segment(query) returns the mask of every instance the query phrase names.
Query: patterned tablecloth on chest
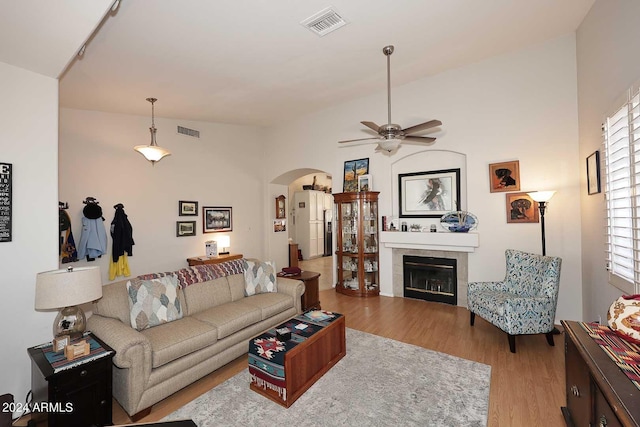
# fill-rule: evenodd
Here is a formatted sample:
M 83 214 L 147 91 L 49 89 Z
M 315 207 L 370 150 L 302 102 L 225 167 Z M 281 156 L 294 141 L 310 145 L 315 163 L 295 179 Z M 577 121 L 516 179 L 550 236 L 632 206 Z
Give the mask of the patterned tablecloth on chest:
M 324 311 L 311 311 L 295 317 L 269 330 L 261 335 L 250 340 L 248 358 L 249 370 L 251 381 L 259 387 L 276 391 L 282 399 L 286 401 L 286 388 L 284 364 L 285 354 L 343 315 Z M 278 341 L 276 334 L 276 329 L 287 328 L 291 331 L 291 339 L 284 341 Z M 302 330 L 299 325 L 307 325 Z

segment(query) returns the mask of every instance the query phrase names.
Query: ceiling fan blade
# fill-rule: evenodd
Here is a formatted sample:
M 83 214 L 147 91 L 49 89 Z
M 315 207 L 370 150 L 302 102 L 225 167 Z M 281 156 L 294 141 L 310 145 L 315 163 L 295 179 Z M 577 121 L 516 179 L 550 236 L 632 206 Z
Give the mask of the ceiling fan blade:
M 372 122 L 368 121 L 361 121 L 361 125 L 362 124 L 373 130 L 377 132 L 379 131 L 379 126 L 376 124 Z
M 425 143 L 430 144 L 436 141 L 436 138 L 432 137 L 409 136 L 405 136 L 403 141 L 410 142 L 414 142 Z
M 437 126 L 441 126 L 442 122 L 438 120 L 432 120 L 427 122 L 413 126 L 410 127 L 402 130 L 407 135 L 432 128 Z
M 376 137 L 371 137 L 369 138 L 364 138 L 348 140 L 338 141 L 338 143 L 347 143 L 359 141 L 372 140 L 377 140 L 380 138 Z

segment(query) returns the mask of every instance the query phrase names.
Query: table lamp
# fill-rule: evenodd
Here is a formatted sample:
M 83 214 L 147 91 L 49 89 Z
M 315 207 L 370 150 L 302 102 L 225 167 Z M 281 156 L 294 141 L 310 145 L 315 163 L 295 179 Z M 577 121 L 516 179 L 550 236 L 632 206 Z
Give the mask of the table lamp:
M 228 236 L 221 236 L 216 239 L 219 247 L 223 250 L 219 252 L 219 255 L 224 255 L 229 254 L 229 250 L 228 249 L 230 245 L 230 237 Z
M 60 309 L 54 321 L 53 328 L 54 337 L 65 335 L 70 335 L 72 339 L 83 335 L 86 325 L 86 318 L 84 312 L 78 305 L 94 301 L 102 297 L 102 281 L 99 267 L 84 267 L 76 268 L 70 267 L 66 269 L 42 272 L 37 274 L 35 294 L 35 310 Z

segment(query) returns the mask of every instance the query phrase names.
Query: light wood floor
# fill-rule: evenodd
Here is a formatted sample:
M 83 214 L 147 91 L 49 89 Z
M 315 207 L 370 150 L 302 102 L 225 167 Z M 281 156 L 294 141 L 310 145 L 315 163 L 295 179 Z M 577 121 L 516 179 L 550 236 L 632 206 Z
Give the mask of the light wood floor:
M 309 260 L 299 261 L 299 268 L 306 271 L 311 271 L 320 273 L 319 282 L 319 290 L 323 290 L 332 289 L 334 284 L 333 281 L 333 261 L 331 256 L 326 257 L 320 257 Z
M 556 346 L 552 347 L 547 344 L 544 335 L 516 337 L 517 354 L 510 353 L 506 335 L 477 316 L 474 327 L 469 326 L 469 315 L 466 309 L 443 304 L 401 298 L 379 297 L 361 299 L 338 294 L 331 290 L 320 291 L 322 309 L 344 313 L 347 327 L 367 332 L 463 358 L 487 364 L 492 367 L 488 425 L 493 427 L 502 426 L 543 426 L 547 427 L 564 426 L 560 408 L 565 405 L 564 382 L 564 334 L 555 336 Z M 243 356 L 154 406 L 151 413 L 140 422 L 150 422 L 159 420 L 198 396 L 243 370 L 247 364 L 247 357 Z M 114 399 L 113 421 L 116 425 L 130 423 L 129 419 Z

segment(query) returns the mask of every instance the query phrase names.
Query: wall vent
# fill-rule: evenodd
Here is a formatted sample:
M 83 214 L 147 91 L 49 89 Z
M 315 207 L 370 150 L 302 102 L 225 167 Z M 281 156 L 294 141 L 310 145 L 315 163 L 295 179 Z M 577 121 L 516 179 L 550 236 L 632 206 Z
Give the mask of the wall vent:
M 338 29 L 339 28 L 347 24 L 348 22 L 342 18 L 340 14 L 332 7 L 329 7 L 302 21 L 301 24 L 311 31 L 319 36 L 323 36 Z
M 195 130 L 180 126 L 177 126 L 177 133 L 180 134 L 196 138 L 200 138 L 200 132 L 197 130 Z

